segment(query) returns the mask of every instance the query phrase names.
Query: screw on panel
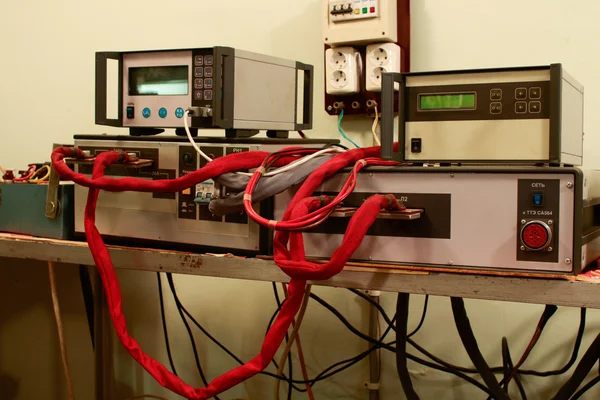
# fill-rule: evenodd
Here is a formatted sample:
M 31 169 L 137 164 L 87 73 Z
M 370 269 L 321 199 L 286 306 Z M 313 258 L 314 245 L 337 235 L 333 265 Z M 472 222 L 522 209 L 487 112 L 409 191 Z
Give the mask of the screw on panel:
M 331 111 L 333 108 L 330 104 L 327 108 L 328 111 Z
M 571 189 L 573 187 L 573 183 L 571 182 L 567 182 L 566 187 L 567 185 L 567 188 Z
M 453 261 L 452 260 L 448 261 L 447 265 L 448 264 L 449 265 L 453 265 Z
M 554 224 L 553 223 L 553 220 L 548 220 L 547 224 L 550 225 Z
M 521 224 L 525 224 L 526 222 L 525 218 L 524 220 L 523 218 L 521 221 Z
M 368 259 L 371 260 L 372 260 L 372 256 L 369 256 Z
M 520 246 L 520 250 L 523 251 L 525 251 L 525 246 Z
M 454 174 L 450 174 L 450 178 L 454 178 L 456 176 Z
M 548 247 L 547 250 L 548 252 L 552 252 L 553 250 L 553 248 L 552 247 Z
M 372 177 L 373 177 L 373 173 L 369 173 L 369 176 Z
M 568 265 L 571 264 L 571 259 L 569 258 L 565 258 L 564 263 Z

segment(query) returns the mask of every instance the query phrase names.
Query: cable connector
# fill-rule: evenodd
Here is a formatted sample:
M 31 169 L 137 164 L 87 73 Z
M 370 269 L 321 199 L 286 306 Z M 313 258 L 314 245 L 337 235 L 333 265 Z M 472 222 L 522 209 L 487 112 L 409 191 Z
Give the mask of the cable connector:
M 213 113 L 213 111 L 211 107 L 207 107 L 203 106 L 204 107 L 192 106 L 194 107 L 189 107 L 187 110 L 189 115 L 191 116 L 200 117 L 212 117 Z
M 380 384 L 379 382 L 375 383 L 368 382 L 364 382 L 364 387 L 372 391 L 376 391 L 380 389 Z
M 377 290 L 365 290 L 365 294 L 372 297 L 380 297 L 381 295 L 381 291 Z

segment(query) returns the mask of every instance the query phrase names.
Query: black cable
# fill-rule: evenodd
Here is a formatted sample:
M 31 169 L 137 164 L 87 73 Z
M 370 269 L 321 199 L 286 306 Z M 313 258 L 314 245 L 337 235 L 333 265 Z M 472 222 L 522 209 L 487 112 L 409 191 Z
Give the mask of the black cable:
M 396 362 L 397 372 L 404 392 L 408 400 L 419 400 L 419 397 L 415 391 L 412 382 L 409 371 L 408 371 L 406 350 L 407 328 L 409 312 L 409 301 L 410 295 L 406 293 L 398 293 L 396 309 L 396 314 L 397 318 L 396 323 L 396 338 L 397 342 L 396 349 Z
M 600 376 L 597 376 L 585 385 L 578 391 L 576 392 L 570 400 L 576 400 L 580 398 L 590 389 L 594 386 L 599 382 L 600 382 Z
M 416 328 L 406 337 L 410 338 L 413 336 L 420 330 L 424 323 L 426 316 L 428 308 L 429 295 L 425 295 L 424 306 L 423 304 L 423 309 L 420 321 Z
M 396 348 L 391 345 L 391 343 L 383 343 L 369 336 L 364 334 L 350 324 L 344 316 L 336 309 L 323 300 L 315 294 L 311 293 L 311 298 L 312 298 L 331 312 L 354 334 L 362 339 L 375 344 L 369 351 L 373 351 L 379 347 L 390 351 L 395 352 Z M 407 358 L 420 364 L 428 367 L 455 375 L 477 387 L 486 393 L 491 395 L 491 392 L 483 385 L 474 379 L 459 371 L 432 363 L 415 356 L 407 353 Z
M 468 318 L 463 299 L 455 297 L 451 297 L 451 303 L 455 322 L 459 335 L 468 354 L 493 396 L 497 400 L 510 400 L 509 396 L 503 391 L 480 351 Z
M 94 297 L 92 285 L 88 267 L 84 265 L 79 265 L 79 275 L 82 292 L 86 314 L 87 321 L 92 345 L 92 348 L 95 349 L 94 327 Z
M 160 272 L 156 272 L 158 287 L 159 299 L 162 325 L 165 342 L 168 359 L 171 367 L 171 371 L 178 377 L 174 364 L 172 356 L 167 326 L 165 315 L 164 303 L 161 274 Z
M 183 313 L 179 303 L 176 300 L 177 309 L 180 316 L 186 328 L 191 343 L 195 361 L 198 371 L 200 375 L 201 379 L 205 386 L 208 386 L 208 382 L 203 372 L 199 358 L 193 333 Z M 175 290 L 173 279 L 171 273 L 166 273 L 167 278 L 172 294 Z M 216 394 L 214 397 L 216 400 L 220 400 Z
M 292 364 L 291 351 L 289 351 L 287 356 L 288 372 L 289 376 L 288 383 L 288 391 L 287 400 L 291 400 L 292 396 L 293 384 L 293 369 Z M 282 309 L 281 308 L 283 304 L 280 300 L 278 292 L 276 283 L 272 281 L 272 285 L 278 309 Z M 289 335 L 286 331 L 285 338 L 286 347 L 289 340 Z
M 523 375 L 531 375 L 540 377 L 544 377 L 557 375 L 561 375 L 568 371 L 575 363 L 578 358 L 578 356 L 586 326 L 586 308 L 581 308 L 580 313 L 580 322 L 578 330 L 571 357 L 568 361 L 561 369 L 541 372 L 529 370 L 520 370 L 519 373 Z
M 566 400 L 570 398 L 585 379 L 588 374 L 598 360 L 600 355 L 600 333 L 594 340 L 586 352 L 581 359 L 573 374 L 565 384 L 564 384 L 553 398 L 555 400 Z
M 503 336 L 502 341 L 502 349 L 503 367 L 505 368 L 504 375 L 504 381 L 506 381 L 510 375 L 514 367 L 508 344 L 507 338 Z M 526 393 L 519 377 L 515 375 L 514 379 L 517 386 L 519 390 L 522 400 L 527 400 Z M 504 387 L 506 392 L 508 393 L 509 381 Z

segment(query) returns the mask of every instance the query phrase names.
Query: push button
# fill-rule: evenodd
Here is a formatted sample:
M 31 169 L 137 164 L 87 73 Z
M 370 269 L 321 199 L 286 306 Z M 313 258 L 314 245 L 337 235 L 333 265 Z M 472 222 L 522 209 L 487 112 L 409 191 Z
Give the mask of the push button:
M 199 55 L 194 57 L 194 61 L 195 65 L 200 66 L 204 65 L 203 64 L 203 56 Z
M 522 87 L 523 88 L 517 88 L 515 91 L 515 98 L 518 100 L 525 100 L 527 97 L 527 89 Z
M 532 113 L 540 113 L 541 111 L 541 103 L 538 101 L 533 101 L 529 102 L 529 112 Z
M 195 77 L 201 77 L 199 78 L 203 77 L 203 67 L 196 67 L 195 70 Z
M 146 107 L 147 108 L 144 108 L 142 112 L 142 116 L 145 118 L 149 118 L 151 116 L 151 112 L 150 108 Z
M 492 102 L 490 105 L 490 113 L 495 114 L 500 114 L 502 111 L 502 103 L 498 102 Z
M 414 153 L 420 153 L 422 150 L 422 142 L 421 138 L 412 138 L 411 141 L 411 152 Z
M 194 79 L 194 88 L 197 89 L 202 89 L 203 87 L 203 79 L 201 78 L 198 78 Z
M 179 107 L 175 110 L 175 114 L 177 118 L 182 118 L 184 116 L 184 112 L 183 108 Z
M 495 100 L 502 100 L 502 90 L 500 89 L 491 89 L 490 94 L 490 100 L 494 101 Z
M 167 114 L 167 112 L 166 107 L 165 109 L 164 107 L 159 109 L 159 117 L 162 118 L 166 118 Z
M 541 97 L 541 88 L 537 87 L 533 87 L 529 89 L 529 98 L 532 99 L 540 99 Z
M 543 206 L 543 194 L 541 193 L 533 193 L 533 206 Z
M 515 112 L 519 114 L 523 114 L 527 112 L 527 103 L 523 101 L 519 101 L 515 103 Z
M 132 106 L 128 106 L 126 110 L 126 115 L 128 119 L 134 119 L 134 107 Z

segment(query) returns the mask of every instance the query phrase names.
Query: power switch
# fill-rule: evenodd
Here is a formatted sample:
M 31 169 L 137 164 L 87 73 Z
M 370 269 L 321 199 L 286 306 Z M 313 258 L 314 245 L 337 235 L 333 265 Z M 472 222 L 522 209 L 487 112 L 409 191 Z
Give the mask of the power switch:
M 422 142 L 421 138 L 412 138 L 411 141 L 411 152 L 414 153 L 421 153 L 422 149 Z
M 538 192 L 539 193 L 533 193 L 533 198 L 532 200 L 533 206 L 543 206 L 543 194 Z
M 132 106 L 128 106 L 126 109 L 126 115 L 128 119 L 134 119 L 134 107 Z

